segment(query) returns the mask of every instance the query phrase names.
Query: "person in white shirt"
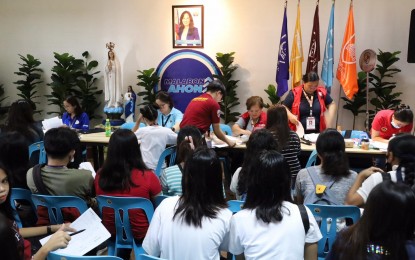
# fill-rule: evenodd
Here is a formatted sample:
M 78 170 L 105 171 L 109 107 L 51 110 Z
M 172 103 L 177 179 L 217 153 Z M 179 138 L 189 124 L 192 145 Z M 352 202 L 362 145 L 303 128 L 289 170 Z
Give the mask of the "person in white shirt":
M 388 172 L 389 176 L 384 176 L 388 179 L 394 182 L 402 182 L 414 188 L 415 176 L 415 136 L 405 133 L 403 133 L 398 135 L 389 141 L 386 157 L 388 163 L 392 165 L 392 171 Z M 365 204 L 371 191 L 375 186 L 384 181 L 384 177 L 380 168 L 372 167 L 359 173 L 355 182 L 348 192 L 346 199 L 346 204 L 351 205 L 361 206 Z
M 228 251 L 229 228 L 232 215 L 223 196 L 222 183 L 222 171 L 220 162 L 214 150 L 204 147 L 200 147 L 195 150 L 193 154 L 185 163 L 182 182 L 183 186 L 183 195 L 167 198 L 157 207 L 154 214 L 147 233 L 142 245 L 145 251 L 150 255 L 172 260 L 185 260 L 189 259 L 208 260 L 220 260 L 220 250 Z
M 305 207 L 309 221 L 309 228 L 306 232 L 299 206 L 291 203 L 291 192 L 290 183 L 291 177 L 289 167 L 283 155 L 275 151 L 271 150 L 269 151 L 264 151 L 255 159 L 254 166 L 249 173 L 250 177 L 246 185 L 247 189 L 246 200 L 241 210 L 233 216 L 230 229 L 230 234 L 229 251 L 235 255 L 239 255 L 244 254 L 246 260 L 263 259 L 304 259 L 306 260 L 317 259 L 317 243 L 322 237 L 320 230 L 310 210 Z
M 147 167 L 153 170 L 155 170 L 157 166 L 159 158 L 162 153 L 165 149 L 167 145 L 172 145 L 176 144 L 177 134 L 170 129 L 157 125 L 156 121 L 158 116 L 158 113 L 156 107 L 152 105 L 147 105 L 140 109 L 140 114 L 138 119 L 132 131 L 136 134 L 137 138 L 141 143 L 140 148 L 142 155 L 143 160 Z M 145 127 L 139 128 L 140 122 L 144 122 L 147 126 Z

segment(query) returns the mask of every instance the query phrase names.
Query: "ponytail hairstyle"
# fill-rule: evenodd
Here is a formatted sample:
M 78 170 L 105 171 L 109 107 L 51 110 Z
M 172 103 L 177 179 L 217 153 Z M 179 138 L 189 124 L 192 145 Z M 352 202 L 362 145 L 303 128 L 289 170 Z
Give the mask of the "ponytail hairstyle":
M 158 108 L 157 106 L 152 104 L 149 104 L 140 109 L 140 112 L 144 118 L 148 120 L 149 121 L 153 122 L 157 120 L 158 115 L 157 108 Z
M 202 135 L 198 129 L 194 126 L 189 126 L 182 127 L 180 130 L 177 137 L 177 159 L 176 159 L 178 163 L 186 162 L 187 158 L 188 158 L 193 154 L 193 150 L 190 145 L 190 141 L 185 137 L 191 137 L 193 141 L 194 147 L 194 149 L 199 148 L 197 147 L 202 146 L 203 142 Z
M 335 177 L 347 177 L 350 173 L 349 168 L 349 164 L 347 156 L 345 152 L 345 144 L 343 136 L 335 129 L 329 128 L 320 133 L 317 139 L 316 144 L 316 149 L 318 154 L 322 160 L 322 172 L 327 175 Z
M 413 123 L 413 113 L 409 106 L 402 104 L 401 104 L 395 108 L 394 117 L 397 120 L 401 122 L 409 124 Z
M 413 188 L 415 181 L 415 136 L 410 134 L 404 133 L 396 136 L 389 142 L 388 147 L 388 152 L 392 153 L 393 157 L 396 157 L 399 161 L 399 166 L 397 171 L 403 171 L 405 175 L 404 183 Z

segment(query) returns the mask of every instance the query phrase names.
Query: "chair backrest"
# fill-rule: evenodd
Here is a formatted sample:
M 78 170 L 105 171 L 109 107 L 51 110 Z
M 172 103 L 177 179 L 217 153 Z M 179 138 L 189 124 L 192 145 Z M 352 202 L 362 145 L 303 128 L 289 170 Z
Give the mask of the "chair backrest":
M 157 208 L 163 200 L 171 196 L 163 195 L 159 195 L 155 197 L 154 200 L 154 208 Z
M 244 201 L 238 200 L 230 200 L 226 203 L 228 203 L 228 209 L 232 211 L 233 215 L 234 214 L 240 211 L 241 210 L 244 203 Z
M 138 259 L 135 260 L 163 260 L 163 259 L 158 257 L 152 256 L 145 254 L 140 254 Z
M 60 224 L 64 222 L 64 219 L 62 213 L 62 209 L 67 208 L 76 208 L 80 214 L 84 213 L 88 208 L 86 202 L 82 199 L 78 197 L 74 196 L 56 196 L 48 195 L 32 194 L 32 200 L 36 208 L 36 209 L 40 206 L 46 207 L 48 211 L 49 220 L 51 224 Z
M 342 218 L 349 218 L 353 220 L 353 223 L 356 223 L 360 218 L 360 209 L 355 206 L 324 205 L 308 204 L 306 206 L 309 208 L 315 217 L 321 218 L 320 229 L 323 237 L 318 242 L 318 257 L 323 259 L 327 255 L 331 248 L 331 247 L 335 240 L 337 233 L 337 219 Z
M 38 151 L 39 151 L 39 164 L 41 164 L 46 163 L 47 155 L 46 157 L 46 152 L 45 150 L 43 141 L 38 142 L 34 143 L 29 146 L 29 160 L 33 152 Z
M 22 228 L 23 226 L 22 222 L 18 213 L 18 211 L 16 207 L 17 200 L 20 201 L 25 201 L 29 202 L 29 205 L 31 205 L 33 212 L 36 213 L 36 209 L 32 201 L 32 194 L 30 190 L 19 188 L 12 188 L 11 193 L 10 200 L 11 206 L 13 209 L 13 215 L 16 222 L 19 228 Z
M 227 135 L 232 136 L 232 132 L 231 127 L 225 124 L 222 124 L 221 122 L 220 127 L 220 128 L 222 131 L 223 132 Z M 211 133 L 213 131 L 213 127 L 211 124 L 210 129 Z
M 145 213 L 147 217 L 148 222 L 150 223 L 154 213 L 154 209 L 153 205 L 150 200 L 144 198 L 136 197 L 121 197 L 105 196 L 101 195 L 96 197 L 98 204 L 101 217 L 103 213 L 103 208 L 110 208 L 114 210 L 116 236 L 115 243 L 108 243 L 108 255 L 116 255 L 119 248 L 134 248 L 134 252 L 137 260 L 139 254 L 145 253 L 141 246 L 136 244 L 133 236 L 129 219 L 129 209 L 142 209 Z
M 306 168 L 309 167 L 314 166 L 316 164 L 317 156 L 317 151 L 315 150 L 313 150 L 309 157 L 308 162 L 307 160 Z
M 115 256 L 73 256 L 57 253 L 59 252 L 49 252 L 48 257 L 47 255 L 47 260 L 121 260 L 123 259 Z
M 157 166 L 155 170 L 155 174 L 159 177 L 161 176 L 161 171 L 164 163 L 167 156 L 170 156 L 170 158 L 169 162 L 167 166 L 172 166 L 176 164 L 176 144 L 165 149 L 160 156 L 158 162 Z

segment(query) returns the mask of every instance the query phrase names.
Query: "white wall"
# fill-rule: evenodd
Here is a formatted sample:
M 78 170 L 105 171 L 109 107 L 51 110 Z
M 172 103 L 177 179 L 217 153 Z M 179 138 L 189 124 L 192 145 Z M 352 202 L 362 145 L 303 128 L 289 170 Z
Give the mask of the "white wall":
M 2 0 L 0 4 L 0 84 L 4 84 L 10 102 L 17 99 L 15 82 L 19 78 L 13 73 L 18 70 L 19 54 L 32 54 L 41 61 L 44 74 L 41 94 L 47 93 L 51 90 L 45 84 L 50 82 L 51 68 L 53 64 L 53 52 L 67 52 L 78 57 L 86 50 L 90 52 L 92 58 L 98 60 L 102 72 L 106 59 L 105 43 L 112 41 L 116 43 L 116 51 L 121 61 L 124 77 L 124 87 L 132 84 L 137 92 L 137 71 L 157 66 L 164 57 L 177 49 L 172 49 L 171 15 L 171 5 L 203 4 L 205 8 L 205 47 L 197 50 L 204 52 L 214 60 L 217 52 L 235 52 L 235 64 L 239 66 L 234 77 L 240 80 L 238 93 L 242 104 L 238 109 L 243 112 L 245 99 L 252 95 L 259 95 L 268 100 L 264 89 L 270 84 L 275 84 L 275 75 L 277 55 L 283 12 L 284 0 L 201 0 L 197 1 L 183 0 L 124 0 L 120 1 L 98 0 L 38 0 L 34 1 L 20 0 Z M 395 78 L 398 83 L 398 91 L 404 92 L 402 98 L 404 102 L 415 107 L 414 97 L 415 64 L 408 64 L 406 60 L 411 10 L 415 8 L 415 2 L 411 0 L 392 1 L 388 0 L 367 1 L 355 0 L 354 7 L 357 55 L 367 48 L 386 51 L 402 51 L 397 66 L 403 71 Z M 335 17 L 335 70 L 337 66 L 340 46 L 342 42 L 350 1 L 338 0 L 336 4 Z M 304 0 L 301 3 L 301 21 L 304 55 L 307 55 L 316 1 Z M 320 0 L 320 11 L 321 52 L 323 53 L 331 4 L 330 0 Z M 292 38 L 295 24 L 297 1 L 289 0 L 288 5 L 288 30 L 291 51 Z M 340 101 L 339 123 L 345 128 L 351 128 L 351 113 L 341 108 L 344 101 Z M 332 96 L 338 103 L 339 84 L 335 79 Z M 46 98 L 42 97 L 43 109 L 49 111 Z M 103 88 L 102 73 L 100 73 L 99 87 Z M 363 127 L 364 114 L 359 121 L 359 128 Z M 303 65 L 303 71 L 306 66 L 306 60 Z

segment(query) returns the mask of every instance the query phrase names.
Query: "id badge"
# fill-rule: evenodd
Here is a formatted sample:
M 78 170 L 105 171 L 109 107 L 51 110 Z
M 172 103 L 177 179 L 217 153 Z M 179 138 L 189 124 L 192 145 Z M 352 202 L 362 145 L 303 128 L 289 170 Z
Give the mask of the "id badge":
M 307 117 L 306 120 L 306 130 L 314 130 L 316 129 L 315 124 L 315 117 Z

